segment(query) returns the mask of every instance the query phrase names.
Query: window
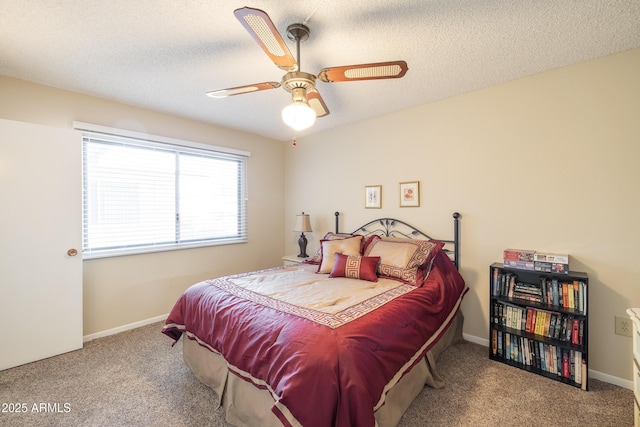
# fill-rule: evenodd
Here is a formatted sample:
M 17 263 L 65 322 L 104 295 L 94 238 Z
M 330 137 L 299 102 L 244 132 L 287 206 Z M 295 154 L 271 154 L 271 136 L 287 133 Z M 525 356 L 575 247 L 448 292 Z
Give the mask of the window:
M 231 243 L 246 242 L 246 159 L 249 153 L 229 149 L 142 135 L 81 123 L 74 123 L 75 127 L 83 130 L 83 259 Z

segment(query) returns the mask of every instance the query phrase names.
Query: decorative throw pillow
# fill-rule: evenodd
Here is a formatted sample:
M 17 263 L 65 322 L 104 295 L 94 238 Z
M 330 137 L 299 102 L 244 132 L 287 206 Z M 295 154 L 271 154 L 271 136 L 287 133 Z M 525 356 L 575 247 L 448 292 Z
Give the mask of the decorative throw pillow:
M 344 277 L 375 282 L 379 281 L 376 273 L 378 264 L 380 261 L 380 257 L 366 257 L 358 255 L 347 255 L 336 253 L 335 256 L 334 265 L 329 277 Z
M 378 270 L 379 275 L 399 279 L 407 283 L 417 286 L 422 284 L 423 276 L 418 270 L 426 267 L 435 255 L 443 246 L 443 242 L 409 239 L 374 236 L 368 240 L 364 254 L 366 256 L 378 256 L 381 258 Z
M 361 255 L 362 241 L 362 236 L 358 235 L 338 240 L 321 240 L 322 259 L 318 269 L 318 273 L 329 273 L 332 271 L 335 260 L 335 253 L 341 253 L 347 255 Z
M 338 234 L 331 232 L 327 232 L 322 240 L 341 240 L 347 238 L 353 237 L 353 234 Z M 305 261 L 306 263 L 319 265 L 322 260 L 322 247 L 320 246 L 312 257 Z

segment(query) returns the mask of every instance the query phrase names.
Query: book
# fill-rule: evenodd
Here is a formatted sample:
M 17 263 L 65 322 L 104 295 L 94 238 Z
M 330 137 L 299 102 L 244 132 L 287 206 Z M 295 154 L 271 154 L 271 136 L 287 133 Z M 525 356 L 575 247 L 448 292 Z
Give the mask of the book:
M 532 320 L 534 308 L 528 307 L 526 309 L 526 314 L 525 329 L 523 329 L 527 332 L 531 332 Z
M 580 321 L 576 319 L 574 319 L 572 326 L 572 334 L 571 343 L 576 345 L 579 344 L 579 337 Z
M 499 278 L 500 280 L 500 288 L 499 295 L 502 296 L 507 296 L 508 294 L 508 288 L 507 283 L 508 283 L 507 279 L 508 273 L 502 273 Z
M 504 260 L 503 262 L 505 267 L 526 270 L 534 271 L 534 262 L 522 261 Z
M 575 381 L 575 373 L 576 369 L 575 362 L 575 351 L 570 349 L 569 354 L 569 367 L 570 365 L 569 374 L 569 378 Z
M 551 317 L 550 321 L 549 330 L 547 336 L 549 337 L 553 337 L 556 326 L 557 318 L 557 314 L 555 313 L 551 313 Z
M 568 304 L 568 308 L 573 309 L 575 308 L 575 303 L 574 284 L 572 283 L 567 283 Z
M 534 261 L 534 271 L 536 271 L 550 273 L 553 271 L 552 268 L 552 263 L 536 261 Z
M 551 253 L 535 252 L 533 256 L 533 261 L 544 262 L 556 263 L 569 264 L 569 254 L 555 254 Z
M 584 286 L 585 286 L 584 282 L 580 281 L 578 283 L 578 289 L 577 293 L 578 297 L 578 305 L 577 310 L 578 308 L 579 312 L 584 314 L 585 308 L 585 306 L 584 301 L 585 303 L 584 294 Z
M 535 334 L 538 335 L 544 335 L 544 330 L 546 322 L 546 312 L 541 310 L 538 310 L 536 318 L 536 325 Z
M 516 281 L 514 287 L 514 292 L 518 292 L 541 296 L 544 294 L 542 287 L 539 285 L 532 284 L 518 281 Z
M 514 298 L 535 302 L 542 303 L 544 300 L 543 291 L 539 285 L 536 285 L 517 281 L 517 278 L 513 287 L 513 292 L 511 296 Z
M 560 305 L 559 304 L 558 285 L 558 280 L 556 279 L 552 279 L 552 304 L 556 306 Z
M 544 318 L 545 320 L 544 326 L 542 331 L 542 335 L 546 337 L 550 336 L 549 335 L 549 331 L 551 319 L 551 313 L 549 312 L 545 312 Z
M 562 327 L 562 321 L 563 317 L 560 313 L 556 313 L 556 324 L 553 332 L 553 336 L 550 338 L 559 339 Z
M 509 277 L 509 291 L 508 296 L 512 298 L 515 286 L 515 279 L 516 279 L 514 275 L 510 274 Z
M 570 374 L 569 355 L 567 349 L 563 349 L 562 352 L 562 374 L 563 378 L 570 378 Z
M 569 274 L 569 264 L 553 263 L 551 265 L 553 274 L 554 273 Z
M 497 341 L 498 339 L 497 336 L 497 332 L 499 332 L 495 329 L 493 329 L 492 332 L 492 353 L 495 357 L 497 354 L 498 345 Z
M 494 268 L 493 271 L 492 291 L 492 295 L 494 296 L 498 296 L 499 295 L 498 291 L 499 287 L 499 279 L 500 271 L 498 268 Z
M 503 252 L 503 261 L 520 261 L 529 262 L 533 263 L 536 251 L 532 250 L 514 249 L 505 249 Z

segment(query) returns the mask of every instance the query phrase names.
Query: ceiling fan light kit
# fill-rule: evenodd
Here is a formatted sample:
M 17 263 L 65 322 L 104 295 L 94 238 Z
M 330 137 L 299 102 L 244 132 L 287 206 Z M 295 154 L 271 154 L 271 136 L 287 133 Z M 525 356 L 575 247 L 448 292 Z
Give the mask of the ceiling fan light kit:
M 317 117 L 323 117 L 329 114 L 329 110 L 323 100 L 315 85 L 316 79 L 329 83 L 333 82 L 401 78 L 409 70 L 405 61 L 396 61 L 324 68 L 316 75 L 300 71 L 300 42 L 309 38 L 310 30 L 305 24 L 297 23 L 287 26 L 287 38 L 296 42 L 297 61 L 292 55 L 268 15 L 262 10 L 245 7 L 234 11 L 235 16 L 279 69 L 287 71 L 280 82 L 267 82 L 212 91 L 205 93 L 210 97 L 219 98 L 282 87 L 292 95 L 293 102 L 282 111 L 283 122 L 297 131 L 305 129 L 313 125 Z
M 311 107 L 304 103 L 298 103 L 294 102 L 294 103 L 285 107 L 282 111 L 282 117 L 285 124 L 286 124 L 295 130 L 303 130 L 308 128 L 314 124 L 316 119 L 316 113 Z
M 307 89 L 303 86 L 291 88 L 293 103 L 282 110 L 282 117 L 285 124 L 296 130 L 303 130 L 313 125 L 316 119 L 316 112 L 308 105 L 307 96 Z

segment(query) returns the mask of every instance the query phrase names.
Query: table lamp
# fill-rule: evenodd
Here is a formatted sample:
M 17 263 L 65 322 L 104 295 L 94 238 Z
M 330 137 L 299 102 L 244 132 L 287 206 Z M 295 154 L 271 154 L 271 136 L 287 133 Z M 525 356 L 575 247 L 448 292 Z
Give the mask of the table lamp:
M 302 214 L 297 215 L 296 220 L 294 231 L 301 233 L 298 243 L 300 248 L 300 252 L 298 255 L 299 258 L 304 258 L 308 257 L 306 252 L 307 242 L 304 232 L 312 232 L 309 215 L 302 212 Z

